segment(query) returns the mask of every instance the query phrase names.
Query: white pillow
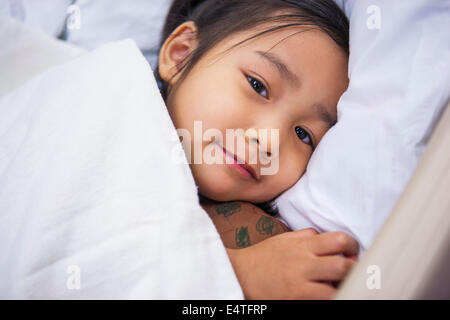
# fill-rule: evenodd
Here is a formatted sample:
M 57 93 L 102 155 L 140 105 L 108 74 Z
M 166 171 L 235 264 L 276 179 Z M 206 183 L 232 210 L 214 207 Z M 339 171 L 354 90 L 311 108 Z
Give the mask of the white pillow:
M 55 37 L 62 35 L 69 42 L 86 49 L 94 49 L 108 42 L 130 38 L 134 40 L 153 68 L 156 66 L 160 36 L 167 13 L 172 0 L 139 0 L 117 1 L 112 5 L 110 0 L 42 0 L 38 1 L 32 0 L 0 0 L 0 13 L 18 20 L 32 28 L 37 29 Z M 66 19 L 70 16 L 72 17 L 67 26 Z
M 65 62 L 83 53 L 84 50 L 66 43 L 50 37 L 42 31 L 35 28 L 32 29 L 24 25 L 17 20 L 0 14 L 0 41 L 1 45 L 0 56 L 0 68 L 1 72 L 0 81 L 0 97 L 9 92 L 37 74 L 51 67 Z
M 40 1 L 32 0 L 0 0 L 0 14 L 6 15 L 11 17 L 34 29 L 39 30 L 49 35 L 56 37 L 63 31 L 66 17 L 66 11 L 68 7 L 72 2 L 72 0 L 38 0 Z
M 67 31 L 67 41 L 87 49 L 93 49 L 107 42 L 130 38 L 135 41 L 152 67 L 155 67 L 158 53 L 158 46 L 160 38 L 160 34 L 170 5 L 172 0 L 138 0 L 116 1 L 112 5 L 110 0 L 77 0 L 75 4 L 79 7 L 80 19 L 79 28 L 69 28 Z
M 363 250 L 369 246 L 410 178 L 422 154 L 434 127 L 450 95 L 450 1 L 413 0 L 407 1 L 377 0 L 339 0 L 338 4 L 342 6 L 350 20 L 350 34 L 349 87 L 340 100 L 338 106 L 338 122 L 324 137 L 310 160 L 305 174 L 296 185 L 285 192 L 277 200 L 281 218 L 293 229 L 313 227 L 322 232 L 341 230 L 353 235 L 359 242 Z

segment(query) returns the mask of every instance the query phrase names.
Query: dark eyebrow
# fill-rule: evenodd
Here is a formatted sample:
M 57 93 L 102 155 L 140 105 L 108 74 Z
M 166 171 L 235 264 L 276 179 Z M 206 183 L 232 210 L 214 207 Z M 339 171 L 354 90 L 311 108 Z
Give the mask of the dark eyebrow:
M 273 53 L 258 51 L 255 52 L 262 57 L 263 57 L 273 65 L 278 71 L 281 77 L 281 78 L 285 78 L 289 80 L 294 86 L 298 88 L 300 83 L 299 79 L 298 78 L 287 66 L 279 57 L 279 56 Z
M 328 127 L 329 128 L 333 127 L 337 122 L 337 119 L 331 115 L 323 105 L 319 104 L 315 104 L 313 108 L 318 117 L 321 121 L 325 122 Z

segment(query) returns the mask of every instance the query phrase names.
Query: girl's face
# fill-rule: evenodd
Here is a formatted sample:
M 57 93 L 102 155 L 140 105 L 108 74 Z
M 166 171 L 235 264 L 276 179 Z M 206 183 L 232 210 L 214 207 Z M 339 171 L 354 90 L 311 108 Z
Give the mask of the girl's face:
M 193 175 L 201 194 L 216 201 L 240 200 L 254 202 L 263 202 L 271 200 L 295 184 L 303 174 L 313 151 L 324 135 L 336 121 L 338 100 L 348 86 L 347 67 L 347 56 L 330 37 L 318 30 L 303 32 L 300 26 L 270 33 L 251 40 L 224 53 L 231 46 L 254 35 L 254 30 L 233 35 L 224 40 L 207 52 L 179 83 L 180 75 L 176 75 L 176 68 L 196 46 L 196 39 L 190 35 L 195 31 L 195 24 L 187 22 L 174 31 L 180 36 L 169 38 L 161 49 L 159 61 L 161 77 L 173 87 L 167 98 L 167 107 L 176 128 L 189 130 L 191 138 L 190 144 L 191 150 L 187 154 Z M 211 150 L 224 158 L 227 143 L 226 128 L 261 133 L 260 129 L 267 129 L 268 135 L 249 135 L 243 139 L 245 148 L 245 160 L 257 176 L 251 176 L 240 166 L 224 163 L 207 164 L 203 159 L 200 163 L 194 164 L 195 147 L 201 146 L 201 153 L 211 154 Z M 204 137 L 194 133 L 194 121 L 201 121 L 202 134 L 209 129 L 216 129 L 223 137 L 222 141 L 213 137 L 203 142 Z M 257 162 L 250 161 L 250 148 L 256 148 L 258 153 Z M 261 168 L 270 168 L 272 163 L 272 174 L 261 175 Z M 237 154 L 237 135 L 234 142 L 235 150 L 227 150 L 232 156 Z M 278 129 L 278 137 L 270 135 L 272 129 Z

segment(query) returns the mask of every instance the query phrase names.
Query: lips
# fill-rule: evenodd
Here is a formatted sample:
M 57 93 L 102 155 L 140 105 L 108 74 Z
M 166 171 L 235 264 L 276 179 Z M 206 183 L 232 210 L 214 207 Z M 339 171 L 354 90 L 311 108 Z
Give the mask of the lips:
M 250 165 L 246 164 L 238 164 L 250 173 L 255 180 L 258 180 L 258 178 L 255 171 Z
M 231 153 L 224 148 L 226 147 L 222 147 L 224 153 L 229 155 L 230 157 L 234 159 L 235 163 L 234 164 L 240 167 L 246 171 L 253 179 L 258 180 L 259 180 L 259 176 L 257 175 L 255 170 L 253 167 L 243 161 L 239 161 L 239 162 L 243 162 L 245 163 L 238 163 L 238 157 L 235 154 Z

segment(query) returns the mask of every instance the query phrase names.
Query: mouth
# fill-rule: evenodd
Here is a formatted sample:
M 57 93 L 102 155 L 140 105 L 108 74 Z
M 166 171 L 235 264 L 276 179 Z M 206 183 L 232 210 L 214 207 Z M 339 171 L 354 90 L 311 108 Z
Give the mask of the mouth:
M 226 147 L 222 147 L 223 152 L 226 158 L 229 158 L 233 160 L 233 163 L 231 163 L 231 166 L 235 168 L 238 172 L 242 174 L 244 177 L 256 180 L 258 180 L 258 177 L 254 169 L 249 165 L 240 159 L 239 158 L 239 162 L 243 162 L 244 163 L 238 163 L 238 158 L 235 154 L 231 153 L 224 148 Z M 229 162 L 224 161 L 227 165 Z

